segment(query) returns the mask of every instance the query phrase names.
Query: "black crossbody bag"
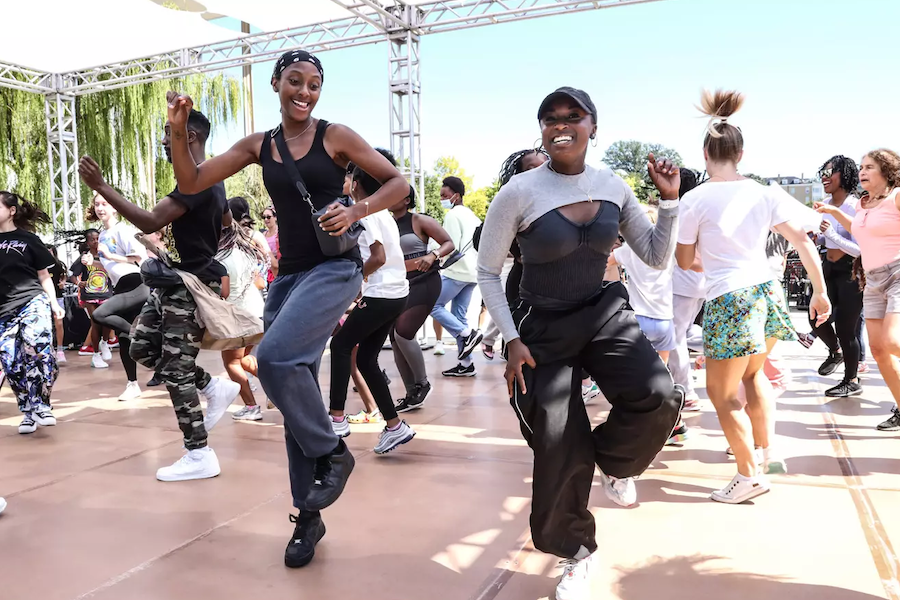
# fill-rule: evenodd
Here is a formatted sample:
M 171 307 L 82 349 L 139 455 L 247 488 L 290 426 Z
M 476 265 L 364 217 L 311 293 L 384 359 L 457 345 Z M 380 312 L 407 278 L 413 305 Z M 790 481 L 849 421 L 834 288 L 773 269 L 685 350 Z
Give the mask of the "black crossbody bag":
M 279 125 L 271 134 L 281 157 L 282 162 L 295 185 L 301 197 L 310 206 L 313 225 L 321 251 L 324 255 L 332 257 L 343 255 L 358 245 L 358 239 L 364 229 L 363 225 L 359 222 L 352 224 L 348 230 L 339 236 L 333 236 L 321 228 L 318 219 L 326 214 L 327 206 L 317 210 L 313 204 L 310 195 L 291 155 L 284 138 L 282 129 Z M 346 198 L 341 198 L 335 200 L 345 206 L 351 206 L 350 200 Z

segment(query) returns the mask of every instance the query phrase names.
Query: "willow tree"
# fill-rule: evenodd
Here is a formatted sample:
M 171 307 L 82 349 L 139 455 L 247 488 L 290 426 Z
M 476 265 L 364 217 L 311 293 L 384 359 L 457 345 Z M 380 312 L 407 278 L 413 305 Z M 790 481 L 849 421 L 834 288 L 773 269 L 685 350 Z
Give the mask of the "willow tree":
M 214 76 L 198 75 L 88 94 L 77 98 L 76 109 L 79 155 L 89 154 L 97 161 L 108 181 L 144 206 L 152 205 L 160 194 L 168 193 L 175 186 L 171 167 L 166 165 L 160 142 L 166 117 L 165 91 L 175 89 L 190 94 L 214 127 L 236 122 L 241 104 L 240 81 L 220 73 Z M 0 189 L 13 189 L 24 197 L 34 200 L 46 211 L 50 210 L 50 186 L 43 96 L 2 88 L 0 92 Z M 82 203 L 89 197 L 89 190 L 82 186 Z

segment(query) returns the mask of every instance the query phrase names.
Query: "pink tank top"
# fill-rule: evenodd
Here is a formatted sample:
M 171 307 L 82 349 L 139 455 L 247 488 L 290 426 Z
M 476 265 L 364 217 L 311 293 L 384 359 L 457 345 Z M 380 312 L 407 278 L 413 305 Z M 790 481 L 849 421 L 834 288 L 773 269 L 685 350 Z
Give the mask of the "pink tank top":
M 862 208 L 862 201 L 858 204 L 857 211 L 852 224 L 852 234 L 860 247 L 862 263 L 865 270 L 872 270 L 900 259 L 900 212 L 896 204 L 896 198 L 900 188 L 895 188 L 889 195 L 876 206 L 868 209 Z

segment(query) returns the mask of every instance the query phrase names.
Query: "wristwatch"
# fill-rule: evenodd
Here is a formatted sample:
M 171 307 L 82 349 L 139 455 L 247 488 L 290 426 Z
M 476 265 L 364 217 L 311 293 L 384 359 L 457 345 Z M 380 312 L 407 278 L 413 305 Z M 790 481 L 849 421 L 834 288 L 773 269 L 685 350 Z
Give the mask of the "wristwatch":
M 430 253 L 433 253 L 438 261 L 439 260 L 441 259 L 440 251 L 439 249 L 435 249 Z

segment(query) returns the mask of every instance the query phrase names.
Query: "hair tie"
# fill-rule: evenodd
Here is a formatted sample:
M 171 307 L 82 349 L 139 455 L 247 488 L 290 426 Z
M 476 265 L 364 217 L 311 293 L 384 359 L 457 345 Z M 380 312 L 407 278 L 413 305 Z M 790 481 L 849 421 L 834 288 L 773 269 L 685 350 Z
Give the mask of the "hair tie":
M 727 124 L 729 117 L 726 116 L 712 115 L 708 123 L 707 127 L 707 131 L 711 137 L 717 138 L 722 137 L 722 133 L 716 130 L 715 125 L 718 124 Z

